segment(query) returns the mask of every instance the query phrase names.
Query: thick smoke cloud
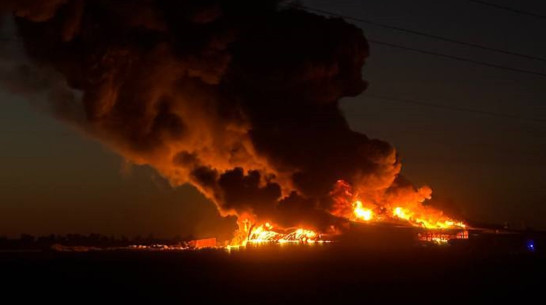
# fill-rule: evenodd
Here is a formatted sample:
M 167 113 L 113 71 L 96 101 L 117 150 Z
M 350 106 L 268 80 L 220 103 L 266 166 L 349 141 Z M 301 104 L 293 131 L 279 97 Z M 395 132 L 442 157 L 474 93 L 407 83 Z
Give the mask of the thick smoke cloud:
M 86 133 L 104 142 L 133 163 L 153 166 L 174 185 L 191 183 L 217 204 L 221 214 L 247 215 L 256 220 L 269 220 L 285 226 L 305 224 L 319 228 L 325 228 L 341 220 L 328 213 L 333 203 L 329 193 L 338 179 L 346 180 L 355 186 L 362 197 L 379 203 L 397 178 L 401 167 L 395 151 L 388 143 L 371 139 L 350 129 L 338 106 L 339 98 L 358 95 L 367 87 L 360 73 L 368 53 L 368 46 L 361 30 L 338 19 L 329 19 L 285 6 L 277 1 L 197 0 L 193 1 L 143 0 L 63 0 L 27 1 L 3 1 L 0 9 L 13 13 L 27 53 L 35 66 L 54 70 L 62 76 L 71 89 L 81 92 L 81 99 L 51 100 L 62 118 L 64 109 L 81 109 L 84 114 L 80 120 L 70 120 Z

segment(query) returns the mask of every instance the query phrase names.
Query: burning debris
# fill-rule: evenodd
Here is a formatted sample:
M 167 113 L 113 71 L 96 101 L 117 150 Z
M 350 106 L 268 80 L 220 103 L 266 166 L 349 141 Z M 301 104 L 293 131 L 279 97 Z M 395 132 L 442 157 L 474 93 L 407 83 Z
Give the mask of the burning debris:
M 308 229 L 299 228 L 290 230 L 282 230 L 275 228 L 269 223 L 265 223 L 250 230 L 248 237 L 246 242 L 255 244 L 264 243 L 305 243 L 326 242 L 330 241 L 323 239 L 323 235 Z
M 463 223 L 447 217 L 437 210 L 422 204 L 432 194 L 429 187 L 416 188 L 400 175 L 401 164 L 396 151 L 391 145 L 351 130 L 338 106 L 340 98 L 359 95 L 367 86 L 360 73 L 369 52 L 367 42 L 360 29 L 337 18 L 327 18 L 309 13 L 273 0 L 257 1 L 222 0 L 196 1 L 123 0 L 99 1 L 71 0 L 3 1 L 0 11 L 12 13 L 30 62 L 2 64 L 2 82 L 22 94 L 47 96 L 50 109 L 55 116 L 105 144 L 134 164 L 152 166 L 174 186 L 190 183 L 215 203 L 221 215 L 237 215 L 239 228 L 230 244 L 243 245 L 249 242 L 320 242 L 322 234 L 335 234 L 343 231 L 349 222 L 397 222 L 425 228 L 466 228 Z M 34 82 L 42 79 L 40 87 Z M 50 87 L 44 84 L 62 84 Z
M 423 232 L 418 234 L 418 240 L 425 242 L 430 242 L 441 245 L 446 244 L 451 240 L 464 240 L 468 239 L 468 231 L 464 230 L 464 231 L 455 232 L 451 231 L 431 231 Z

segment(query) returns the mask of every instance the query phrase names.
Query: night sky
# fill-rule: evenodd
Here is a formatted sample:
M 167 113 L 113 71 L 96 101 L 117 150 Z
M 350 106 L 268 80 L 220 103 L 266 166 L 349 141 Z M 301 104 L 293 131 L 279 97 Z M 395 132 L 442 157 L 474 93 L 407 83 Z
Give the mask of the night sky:
M 428 184 L 433 188 L 433 196 L 444 209 L 469 220 L 497 223 L 524 223 L 535 228 L 546 228 L 546 185 L 542 174 L 546 169 L 543 159 L 546 151 L 546 89 L 546 77 L 493 68 L 371 43 L 369 56 L 363 74 L 370 87 L 359 97 L 343 99 L 342 108 L 352 128 L 369 136 L 390 142 L 400 153 L 403 165 L 402 173 L 417 185 Z M 0 117 L 0 235 L 67 233 L 97 233 L 119 235 L 185 236 L 192 234 L 199 237 L 216 236 L 234 228 L 233 219 L 221 219 L 213 205 L 191 187 L 185 186 L 174 189 L 150 168 L 131 166 L 101 144 L 43 113 L 23 99 L 0 89 L 0 98 L 3 108 Z M 430 0 L 407 1 L 403 0 L 366 1 L 353 0 L 320 1 L 303 1 L 307 6 L 336 13 L 495 48 L 546 58 L 546 42 L 543 38 L 546 20 L 461 0 L 434 1 Z M 546 62 L 491 52 L 349 21 L 363 29 L 366 38 L 546 74 Z M 522 2 L 490 0 L 496 3 L 546 16 L 546 5 L 540 0 Z M 446 106 L 441 108 L 381 99 L 377 95 Z M 457 107 L 476 111 L 457 111 Z M 488 115 L 479 111 L 501 114 Z

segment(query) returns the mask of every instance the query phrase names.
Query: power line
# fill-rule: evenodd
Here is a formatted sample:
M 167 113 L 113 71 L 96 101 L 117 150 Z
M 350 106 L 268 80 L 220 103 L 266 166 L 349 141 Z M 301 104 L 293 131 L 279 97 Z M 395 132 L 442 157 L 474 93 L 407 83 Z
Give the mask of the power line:
M 365 94 L 366 97 L 385 100 L 394 102 L 410 104 L 453 111 L 479 114 L 510 119 L 542 123 L 546 123 L 546 120 L 529 118 L 508 114 L 476 109 L 453 106 L 438 104 L 416 100 L 369 94 Z M 373 43 L 409 50 L 431 55 L 445 57 L 462 61 L 465 61 L 497 68 L 506 69 L 513 71 L 520 72 L 530 73 L 546 77 L 546 74 L 502 66 L 475 61 L 470 59 L 457 57 L 445 54 L 426 51 L 427 50 L 416 49 L 379 41 L 373 40 L 367 40 Z M 0 37 L 0 41 L 21 41 L 21 39 L 5 38 Z
M 415 31 L 397 27 L 381 24 L 358 18 L 351 17 L 338 14 L 297 4 L 291 4 L 290 6 L 304 10 L 312 11 L 357 21 L 378 25 L 389 28 L 414 34 L 422 35 L 428 37 L 452 42 L 470 46 L 478 47 L 484 49 L 527 58 L 546 62 L 546 59 L 499 49 L 491 48 L 485 46 L 477 45 L 435 35 Z M 502 65 L 494 64 L 448 54 L 404 46 L 393 43 L 383 41 L 368 39 L 369 42 L 381 45 L 420 53 L 454 60 L 461 61 L 509 71 L 529 74 L 537 76 L 546 77 L 546 73 L 515 68 Z M 0 39 L 1 40 L 10 40 L 8 39 Z
M 527 70 L 501 65 L 484 62 L 468 58 L 456 56 L 448 54 L 409 47 L 383 41 L 368 39 L 369 42 L 376 44 L 404 50 L 411 51 L 434 56 L 446 58 L 459 61 L 472 63 L 475 64 L 509 71 L 529 74 L 537 76 L 546 77 L 546 73 L 539 72 L 535 71 Z
M 449 110 L 451 111 L 464 112 L 477 114 L 518 120 L 524 121 L 528 121 L 538 123 L 546 123 L 546 119 L 538 119 L 528 118 L 510 114 L 489 111 L 470 108 L 461 107 L 439 104 L 421 101 L 419 100 L 400 98 L 380 95 L 368 94 L 366 93 L 362 96 L 378 99 L 401 103 L 412 104 L 427 107 Z
M 439 57 L 448 58 L 453 60 L 462 61 L 485 66 L 500 69 L 516 72 L 529 74 L 544 77 L 546 77 L 546 73 L 544 73 L 516 68 L 495 64 L 480 61 L 468 58 L 461 57 L 443 53 L 430 51 L 421 49 L 404 46 L 388 42 L 376 40 L 368 39 L 369 42 L 394 48 L 406 50 Z M 294 4 L 293 7 L 318 13 L 326 14 L 351 20 L 368 23 L 372 23 L 371 21 L 342 15 L 327 11 Z M 466 45 L 470 45 L 469 43 L 452 40 L 448 38 L 443 37 L 401 28 L 382 24 L 381 26 L 387 27 L 401 31 L 432 37 Z M 520 56 L 537 60 L 546 61 L 546 59 L 512 52 L 503 50 L 486 47 L 485 48 L 508 54 Z M 374 22 L 374 24 L 378 24 Z
M 456 56 L 444 53 L 436 52 L 415 48 L 404 46 L 388 42 L 371 39 L 367 39 L 368 42 L 375 44 L 404 50 L 411 51 L 423 54 L 455 60 L 493 68 L 500 69 L 508 71 L 529 74 L 546 78 L 546 73 L 542 73 L 540 72 L 527 70 L 501 65 L 484 62 L 468 58 Z M 0 41 L 21 41 L 20 39 L 0 38 Z
M 515 72 L 524 73 L 542 77 L 546 77 L 546 73 L 544 73 L 516 68 L 495 64 L 480 61 L 468 58 L 460 57 L 438 52 L 435 52 L 421 49 L 404 46 L 388 42 L 370 39 L 367 39 L 367 41 L 374 44 L 381 45 L 393 48 L 396 48 L 408 51 L 411 51 L 423 54 L 428 55 L 450 59 L 484 66 L 499 69 Z M 20 39 L 0 38 L 0 41 L 21 41 Z
M 369 20 L 335 13 L 324 10 L 301 5 L 294 5 L 293 6 L 307 11 L 324 14 L 345 19 L 376 26 L 388 29 L 411 34 L 448 42 L 458 44 L 469 47 L 472 47 L 480 49 L 499 53 L 509 55 L 516 56 L 528 59 L 546 62 L 546 58 L 530 55 L 520 53 L 486 46 L 474 43 L 462 41 L 438 35 L 427 33 L 405 28 L 390 25 Z
M 525 15 L 530 16 L 541 19 L 546 19 L 546 15 L 543 15 L 530 12 L 517 9 L 510 7 L 484 1 L 476 0 L 467 0 L 467 1 L 475 3 L 486 6 L 488 6 L 499 9 L 509 11 L 513 13 Z

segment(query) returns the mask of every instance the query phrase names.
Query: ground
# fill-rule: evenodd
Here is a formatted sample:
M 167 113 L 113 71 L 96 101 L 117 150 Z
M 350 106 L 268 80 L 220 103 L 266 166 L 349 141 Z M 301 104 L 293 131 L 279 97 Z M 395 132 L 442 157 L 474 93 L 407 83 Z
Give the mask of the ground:
M 546 256 L 538 249 L 530 250 L 525 245 L 525 238 L 508 236 L 477 237 L 438 247 L 430 244 L 396 246 L 374 245 L 360 241 L 355 242 L 343 241 L 324 245 L 302 246 L 276 246 L 254 247 L 230 251 L 214 249 L 176 252 L 125 251 L 71 252 L 0 252 L 0 268 L 4 281 L 2 293 L 4 299 L 15 297 L 20 301 L 52 301 L 59 303 L 109 303 L 113 301 L 123 303 L 148 301 L 153 304 L 160 302 L 202 304 L 434 304 L 503 303 L 514 297 L 518 303 L 538 297 L 536 302 L 541 303 L 542 278 L 546 270 Z

